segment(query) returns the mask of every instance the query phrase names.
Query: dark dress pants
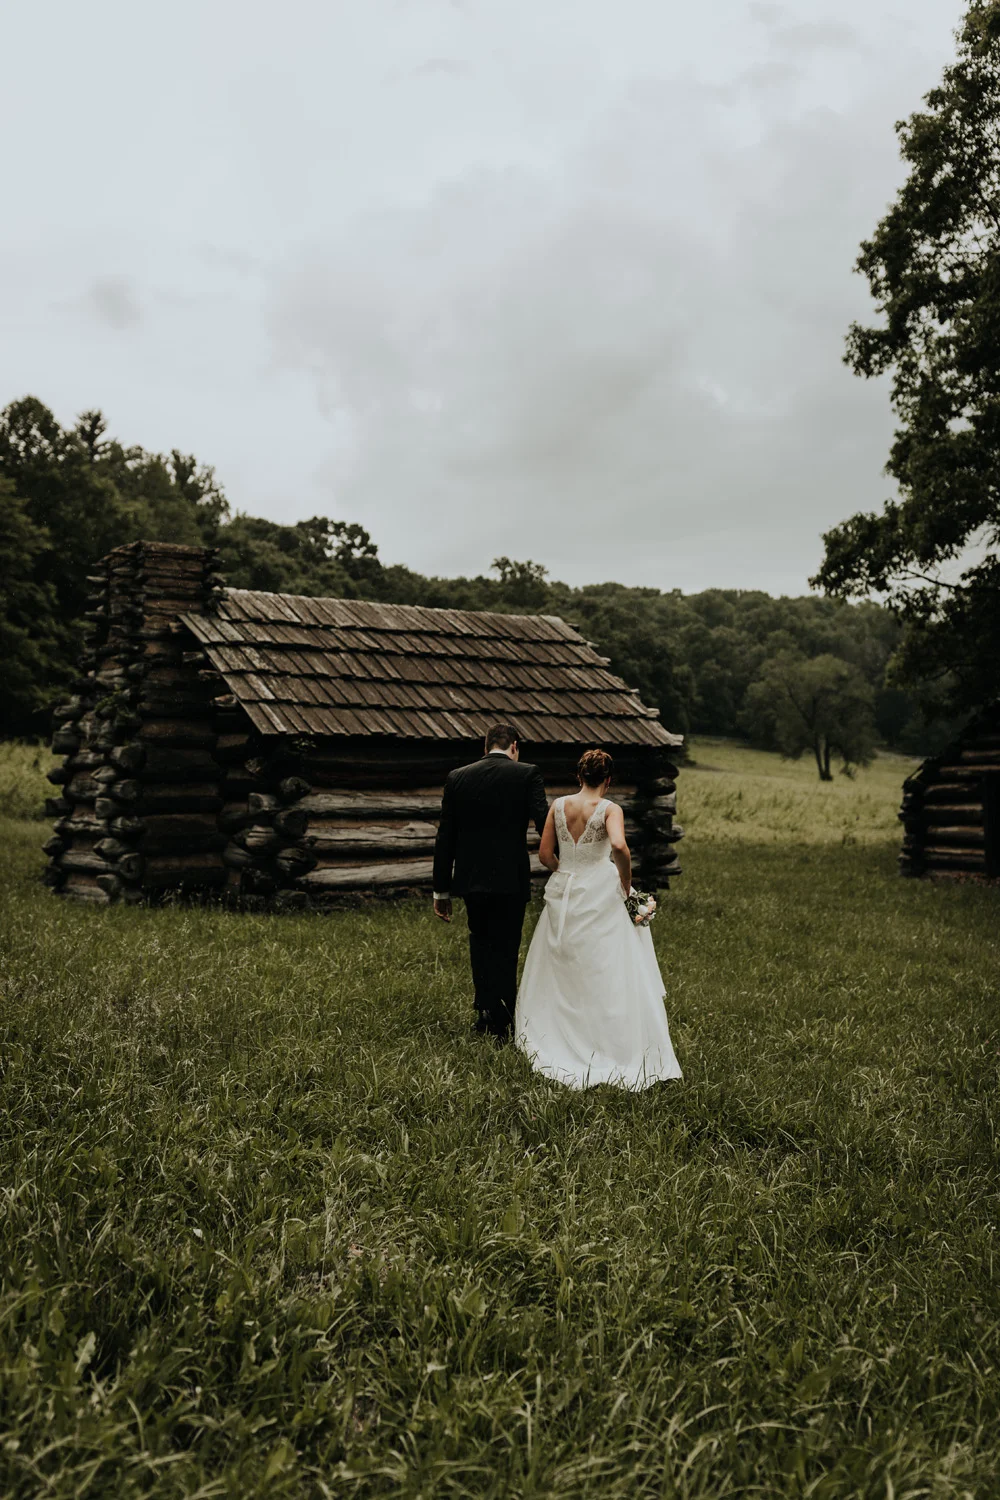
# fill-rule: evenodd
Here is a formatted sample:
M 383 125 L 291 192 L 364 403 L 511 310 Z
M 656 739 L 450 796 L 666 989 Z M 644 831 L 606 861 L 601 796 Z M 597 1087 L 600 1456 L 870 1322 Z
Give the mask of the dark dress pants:
M 499 1037 L 508 1037 L 512 1027 L 517 989 L 517 966 L 526 902 L 522 896 L 479 893 L 464 896 L 468 920 L 470 956 L 479 1028 Z

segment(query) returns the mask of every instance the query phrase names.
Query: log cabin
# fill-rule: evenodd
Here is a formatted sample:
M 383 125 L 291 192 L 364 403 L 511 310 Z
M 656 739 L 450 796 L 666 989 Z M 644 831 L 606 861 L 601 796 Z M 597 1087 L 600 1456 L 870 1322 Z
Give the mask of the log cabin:
M 557 617 L 429 608 L 229 589 L 217 571 L 215 549 L 137 542 L 112 551 L 93 571 L 85 658 L 69 699 L 56 709 L 52 747 L 65 759 L 50 775 L 59 793 L 47 804 L 56 826 L 47 844 L 46 881 L 63 896 L 98 904 L 213 895 L 250 910 L 345 904 L 430 889 L 433 846 L 444 778 L 451 769 L 478 757 L 490 722 L 514 721 L 522 736 L 524 756 L 541 766 L 550 797 L 575 788 L 574 767 L 581 749 L 600 745 L 614 756 L 618 775 L 613 793 L 623 805 L 640 884 L 656 890 L 680 873 L 675 781 L 682 737 L 669 732 L 578 631 Z M 532 852 L 533 873 L 545 874 Z
M 1000 880 L 1000 704 L 981 712 L 942 754 L 927 759 L 904 784 L 904 798 L 899 816 L 905 829 L 900 865 L 902 875 L 940 880 L 961 879 L 982 882 Z

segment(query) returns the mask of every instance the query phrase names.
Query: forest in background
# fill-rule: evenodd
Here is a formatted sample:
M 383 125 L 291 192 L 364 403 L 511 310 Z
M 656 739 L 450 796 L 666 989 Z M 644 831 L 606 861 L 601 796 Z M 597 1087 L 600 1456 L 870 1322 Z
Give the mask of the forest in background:
M 675 732 L 736 737 L 793 754 L 812 747 L 775 713 L 776 697 L 789 683 L 807 693 L 826 685 L 839 729 L 824 730 L 845 766 L 866 762 L 876 742 L 912 754 L 929 753 L 953 730 L 918 685 L 894 683 L 890 665 L 902 631 L 894 615 L 874 602 L 849 603 L 818 595 L 776 598 L 756 590 L 712 589 L 693 594 L 605 582 L 576 588 L 549 578 L 539 563 L 497 558 L 486 576 L 447 578 L 426 576 L 380 559 L 377 544 L 360 525 L 320 517 L 288 525 L 233 512 L 212 468 L 175 449 L 168 457 L 114 441 L 100 412 L 84 412 L 73 427 L 65 429 L 39 400 L 28 396 L 0 412 L 0 650 L 3 673 L 2 735 L 45 736 L 52 704 L 75 672 L 89 587 L 85 577 L 95 561 L 114 547 L 139 538 L 220 547 L 220 569 L 233 587 L 441 607 L 558 614 L 579 628 Z

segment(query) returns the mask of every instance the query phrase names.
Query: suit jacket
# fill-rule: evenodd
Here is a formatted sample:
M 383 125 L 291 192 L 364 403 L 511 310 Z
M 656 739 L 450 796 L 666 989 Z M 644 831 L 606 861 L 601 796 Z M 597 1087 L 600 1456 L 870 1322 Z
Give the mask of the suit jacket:
M 530 868 L 526 840 L 527 825 L 533 820 L 540 834 L 549 809 L 541 773 L 536 766 L 497 754 L 488 754 L 478 761 L 450 772 L 443 790 L 441 818 L 436 840 L 433 874 L 433 891 L 461 896 L 476 893 L 519 895 L 527 902 L 530 894 Z

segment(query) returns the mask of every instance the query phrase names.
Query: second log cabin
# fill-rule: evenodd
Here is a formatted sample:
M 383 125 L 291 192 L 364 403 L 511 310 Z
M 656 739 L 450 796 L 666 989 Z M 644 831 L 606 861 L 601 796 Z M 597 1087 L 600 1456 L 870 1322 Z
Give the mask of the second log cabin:
M 138 542 L 111 552 L 94 571 L 90 647 L 72 698 L 58 710 L 53 746 L 66 760 L 52 775 L 60 790 L 49 806 L 58 821 L 49 843 L 48 883 L 66 895 L 97 903 L 216 893 L 249 908 L 334 904 L 428 888 L 443 779 L 451 769 L 482 754 L 482 736 L 491 721 L 513 720 L 522 735 L 524 755 L 541 766 L 550 797 L 575 788 L 574 767 L 581 749 L 598 745 L 613 754 L 618 772 L 612 794 L 622 803 L 641 884 L 656 890 L 681 871 L 675 847 L 683 832 L 675 821 L 678 736 L 670 733 L 579 632 L 557 617 L 450 610 L 226 589 L 212 550 Z
M 904 800 L 899 816 L 905 829 L 900 865 L 902 875 L 940 880 L 961 879 L 979 882 L 1000 880 L 1000 704 L 981 712 L 944 752 L 925 761 L 904 784 Z

